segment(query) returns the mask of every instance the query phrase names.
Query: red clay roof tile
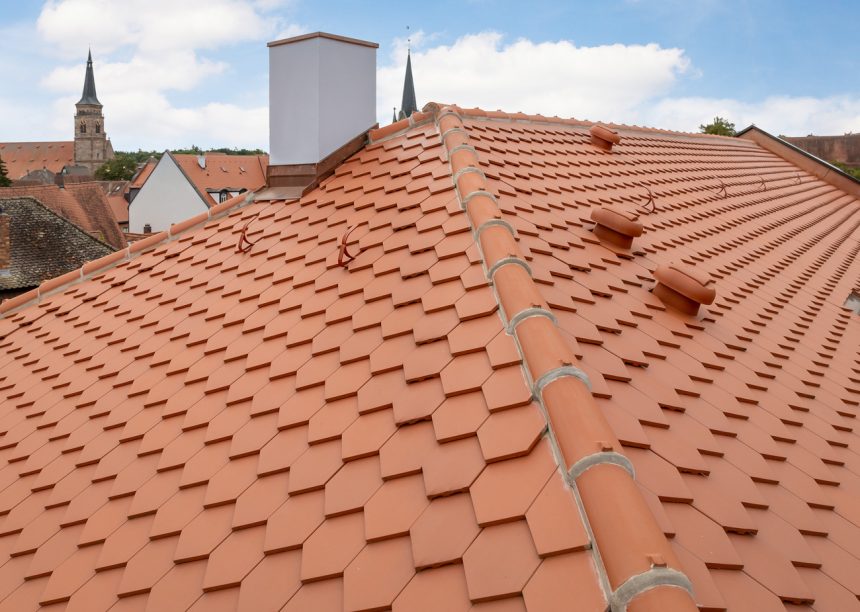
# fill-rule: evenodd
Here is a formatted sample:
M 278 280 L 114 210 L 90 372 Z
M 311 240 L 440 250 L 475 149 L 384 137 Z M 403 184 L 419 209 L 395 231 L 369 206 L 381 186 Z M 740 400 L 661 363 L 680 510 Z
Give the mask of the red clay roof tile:
M 44 168 L 56 174 L 60 173 L 64 166 L 74 166 L 74 141 L 63 141 L 61 142 L 22 142 L 0 143 L 0 156 L 7 168 L 8 175 L 11 180 L 20 179 L 30 172 L 40 170 Z
M 0 188 L 0 198 L 9 198 L 27 196 L 33 197 L 55 213 L 82 229 L 93 237 L 117 250 L 126 247 L 127 243 L 119 227 L 117 219 L 113 213 L 109 202 L 99 183 L 90 181 L 89 183 L 71 183 L 62 188 L 55 185 L 38 185 Z
M 812 600 L 814 609 L 842 609 L 857 601 L 860 540 L 855 419 L 858 406 L 857 318 L 840 307 L 857 279 L 857 200 L 753 141 L 612 126 L 623 138 L 608 155 L 594 150 L 583 122 L 429 106 L 427 120 L 383 133 L 298 202 L 236 200 L 86 268 L 0 307 L 0 446 L 7 466 L 0 474 L 0 530 L 9 535 L 0 605 L 15 610 L 68 599 L 70 605 L 236 609 L 543 609 L 574 597 L 585 608 L 603 609 L 609 593 L 634 574 L 648 571 L 673 583 L 632 596 L 629 610 L 692 609 L 684 576 L 700 609 L 781 609 Z M 654 269 L 675 260 L 713 277 L 718 296 L 693 319 L 652 296 Z M 628 251 L 604 243 L 591 230 L 591 212 L 604 205 L 637 210 L 644 230 Z M 256 214 L 251 237 L 262 241 L 247 254 L 235 251 L 239 232 Z M 349 249 L 360 254 L 343 268 L 337 265 L 338 240 L 352 224 Z M 513 252 L 522 262 L 487 268 Z M 580 381 L 571 367 L 587 372 L 593 393 Z

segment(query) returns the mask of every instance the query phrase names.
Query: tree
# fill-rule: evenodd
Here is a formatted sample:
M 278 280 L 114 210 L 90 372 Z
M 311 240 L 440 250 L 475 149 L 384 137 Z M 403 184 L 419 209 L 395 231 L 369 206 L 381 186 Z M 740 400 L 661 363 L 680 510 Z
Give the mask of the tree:
M 727 120 L 717 116 L 711 124 L 705 125 L 700 125 L 699 128 L 701 133 L 727 136 L 736 136 L 735 125 Z
M 6 187 L 11 186 L 12 182 L 8 177 L 8 173 L 5 164 L 0 156 L 0 187 Z
M 836 160 L 829 162 L 847 174 L 857 179 L 860 179 L 860 168 L 853 168 Z
M 116 152 L 113 159 L 106 162 L 95 171 L 95 178 L 99 180 L 130 180 L 133 176 L 137 167 L 137 160 L 135 154 L 120 152 Z

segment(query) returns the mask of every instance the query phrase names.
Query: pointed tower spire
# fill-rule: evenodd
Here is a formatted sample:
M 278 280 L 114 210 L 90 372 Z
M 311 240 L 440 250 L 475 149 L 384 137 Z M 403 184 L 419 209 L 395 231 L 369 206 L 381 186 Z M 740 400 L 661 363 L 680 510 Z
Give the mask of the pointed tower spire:
M 88 53 L 88 57 L 85 77 L 85 81 L 81 100 L 76 104 L 88 104 L 101 105 L 96 94 L 96 90 L 94 78 L 93 66 L 91 50 Z
M 411 50 L 407 51 L 407 61 L 403 95 L 399 117 L 402 119 L 410 116 L 418 110 L 417 105 L 411 65 Z

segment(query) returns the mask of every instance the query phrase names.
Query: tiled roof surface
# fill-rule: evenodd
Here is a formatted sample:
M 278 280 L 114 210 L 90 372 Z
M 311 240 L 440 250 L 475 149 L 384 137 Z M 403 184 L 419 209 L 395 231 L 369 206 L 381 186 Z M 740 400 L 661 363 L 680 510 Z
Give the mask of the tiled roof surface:
M 858 276 L 859 202 L 748 141 L 628 130 L 610 154 L 591 146 L 586 128 L 527 117 L 440 112 L 438 126 L 421 113 L 387 130 L 299 201 L 228 202 L 84 269 L 85 282 L 60 279 L 0 310 L 1 457 L 0 534 L 6 561 L 0 574 L 0 606 L 17 610 L 62 603 L 71 609 L 318 610 L 604 610 L 608 590 L 616 604 L 635 594 L 629 610 L 691 610 L 693 605 L 682 587 L 648 585 L 692 583 L 695 602 L 706 610 L 856 610 L 860 593 L 860 445 L 855 428 L 860 389 L 858 321 L 840 305 Z M 714 276 L 719 297 L 696 318 L 671 311 L 649 292 L 657 264 L 684 261 Z M 638 208 L 651 190 L 655 207 L 631 252 L 604 247 L 590 230 L 590 210 L 605 203 Z M 574 366 L 588 373 L 593 394 L 573 375 Z M 246 253 L 235 248 L 243 232 L 252 244 Z
M 0 198 L 0 208 L 10 219 L 11 263 L 5 274 L 0 274 L 0 294 L 25 288 L 30 289 L 37 287 L 44 281 L 62 275 L 80 267 L 88 261 L 102 258 L 113 251 L 110 247 L 61 217 L 32 197 Z
M 29 172 L 46 168 L 55 174 L 60 172 L 64 166 L 74 165 L 74 141 L 64 141 L 62 142 L 22 142 L 0 143 L 0 156 L 6 165 L 8 176 L 12 181 L 24 176 Z
M 135 174 L 129 184 L 129 188 L 141 188 L 152 172 L 157 164 L 157 160 L 151 156 Z
M 31 196 L 37 199 L 49 209 L 115 249 L 123 248 L 126 243 L 115 218 L 107 198 L 98 183 L 74 183 L 68 182 L 63 189 L 55 185 L 37 185 L 18 187 L 0 188 L 0 198 Z
M 128 224 L 128 202 L 125 198 L 125 194 L 128 192 L 130 181 L 99 181 L 98 184 L 106 195 L 108 203 L 117 223 L 124 224 Z
M 184 173 L 201 194 L 205 195 L 208 189 L 219 190 L 223 189 L 238 190 L 257 190 L 266 184 L 266 168 L 268 164 L 268 155 L 231 155 L 215 153 L 207 153 L 203 156 L 187 154 L 171 154 Z M 205 158 L 205 168 L 201 168 L 198 162 L 200 157 Z M 211 199 L 207 198 L 207 204 L 211 204 Z

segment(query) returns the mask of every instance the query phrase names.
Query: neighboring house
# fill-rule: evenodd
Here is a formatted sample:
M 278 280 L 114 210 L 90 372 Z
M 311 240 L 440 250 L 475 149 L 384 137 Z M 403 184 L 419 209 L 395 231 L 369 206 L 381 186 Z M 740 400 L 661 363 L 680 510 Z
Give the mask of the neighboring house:
M 821 136 L 811 135 L 803 137 L 781 137 L 786 141 L 810 153 L 823 160 L 839 162 L 853 168 L 860 168 L 860 134 L 847 134 L 836 136 Z
M 130 181 L 125 181 L 116 180 L 112 181 L 98 181 L 97 183 L 104 192 L 112 212 L 122 231 L 128 230 L 128 208 L 129 204 L 126 198 L 129 190 Z
M 151 174 L 158 162 L 157 158 L 151 157 L 140 166 L 128 184 L 126 195 L 126 199 L 129 206 L 137 195 L 144 184 Z
M 114 250 L 124 248 L 127 244 L 106 196 L 98 183 L 91 182 L 87 183 L 70 183 L 62 187 L 55 185 L 38 185 L 18 187 L 0 188 L 0 198 L 15 198 L 29 196 L 35 198 L 52 211 L 76 225 L 100 241 L 112 247 Z
M 319 33 L 271 43 L 270 181 L 254 198 L 238 196 L 0 306 L 0 426 L 4 485 L 0 513 L 3 609 L 307 610 L 665 612 L 857 609 L 860 595 L 860 317 L 847 307 L 860 279 L 860 183 L 756 128 L 733 138 L 429 104 L 404 120 L 374 131 L 375 45 Z M 295 138 L 292 128 L 308 130 L 310 140 Z
M 0 198 L 0 301 L 38 287 L 43 282 L 81 267 L 85 263 L 112 253 L 113 249 L 57 214 L 34 198 L 33 197 Z
M 60 174 L 65 167 L 76 167 L 73 172 L 83 172 L 91 176 L 97 168 L 114 155 L 110 140 L 106 137 L 103 106 L 97 99 L 91 52 L 87 62 L 84 85 L 81 99 L 76 104 L 76 113 L 74 119 L 74 140 L 57 142 L 18 142 L 0 143 L 0 156 L 6 164 L 9 178 L 14 181 L 22 178 L 34 171 L 47 170 L 54 174 Z
M 152 231 L 166 230 L 173 224 L 205 211 L 212 206 L 246 191 L 253 191 L 265 185 L 268 157 L 264 155 L 232 155 L 209 153 L 202 155 L 172 154 L 167 150 L 144 179 L 141 187 L 129 204 L 129 231 L 141 233 L 148 228 Z
M 62 181 L 63 177 L 62 173 L 56 174 L 46 169 L 36 170 L 30 172 L 13 182 L 13 186 L 42 185 L 46 185 L 59 184 L 58 181 Z

